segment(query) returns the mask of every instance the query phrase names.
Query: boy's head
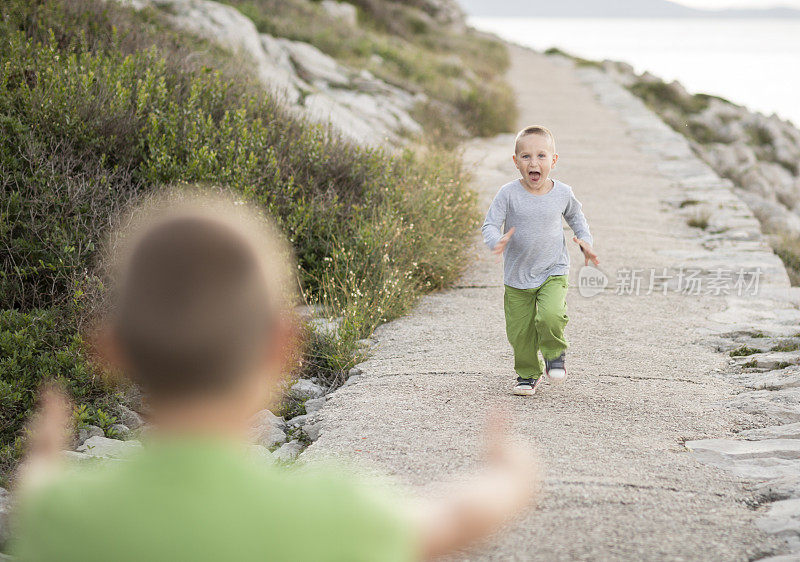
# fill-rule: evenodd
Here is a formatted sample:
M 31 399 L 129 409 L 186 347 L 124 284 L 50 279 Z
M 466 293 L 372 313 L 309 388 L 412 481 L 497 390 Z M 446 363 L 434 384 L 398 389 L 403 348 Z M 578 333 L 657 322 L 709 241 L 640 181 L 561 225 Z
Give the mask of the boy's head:
M 550 171 L 556 164 L 558 157 L 556 150 L 554 137 L 550 130 L 541 126 L 530 126 L 520 131 L 515 140 L 515 153 L 513 157 L 513 162 L 519 171 L 526 186 L 532 189 L 540 189 L 548 179 Z
M 127 374 L 155 401 L 162 402 L 225 395 L 261 377 L 260 386 L 266 389 L 278 374 L 286 355 L 287 313 L 291 300 L 291 260 L 288 248 L 277 235 L 266 218 L 231 201 L 183 194 L 138 208 L 130 225 L 112 241 L 114 269 L 109 330 L 116 360 Z

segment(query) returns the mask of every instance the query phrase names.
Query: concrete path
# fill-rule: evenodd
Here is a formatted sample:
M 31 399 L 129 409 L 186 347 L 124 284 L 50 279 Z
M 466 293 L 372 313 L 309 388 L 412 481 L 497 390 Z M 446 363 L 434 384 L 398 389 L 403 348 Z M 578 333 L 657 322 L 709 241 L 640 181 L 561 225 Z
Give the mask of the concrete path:
M 592 298 L 582 298 L 574 286 L 583 261 L 576 246 L 571 248 L 573 266 L 568 300 L 569 380 L 560 387 L 548 385 L 532 399 L 509 395 L 514 381 L 511 350 L 504 336 L 502 266 L 476 243 L 476 259 L 457 288 L 425 298 L 411 315 L 382 327 L 376 334 L 378 343 L 359 380 L 333 394 L 321 412 L 324 431 L 304 456 L 338 453 L 373 463 L 423 494 L 434 482 L 475 466 L 480 456 L 480 437 L 487 408 L 494 402 L 510 413 L 517 436 L 539 448 L 545 470 L 544 493 L 540 505 L 492 542 L 464 554 L 462 559 L 532 560 L 746 560 L 774 552 L 775 545 L 751 523 L 758 513 L 748 505 L 749 494 L 733 475 L 700 463 L 683 447 L 683 441 L 730 435 L 738 422 L 735 412 L 718 407 L 738 389 L 710 372 L 728 359 L 701 343 L 696 331 L 702 320 L 725 308 L 721 298 L 678 295 L 616 295 L 612 289 Z M 674 253 L 701 252 L 696 234 L 676 212 L 661 202 L 673 187 L 658 171 L 656 158 L 639 150 L 619 116 L 596 101 L 594 93 L 579 81 L 574 70 L 526 50 L 513 47 L 510 76 L 520 108 L 519 126 L 541 122 L 554 130 L 561 159 L 553 175 L 573 186 L 592 228 L 602 267 L 613 283 L 618 269 L 674 267 Z M 485 209 L 498 187 L 516 176 L 510 160 L 513 135 L 470 143 L 464 156 L 474 168 L 474 185 Z

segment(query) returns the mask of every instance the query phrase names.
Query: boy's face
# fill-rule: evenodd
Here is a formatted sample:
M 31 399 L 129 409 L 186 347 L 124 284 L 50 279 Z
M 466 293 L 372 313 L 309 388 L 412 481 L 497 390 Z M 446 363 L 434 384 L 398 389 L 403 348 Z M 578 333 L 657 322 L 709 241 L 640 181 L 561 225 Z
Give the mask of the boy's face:
M 550 171 L 555 167 L 558 157 L 548 137 L 537 134 L 530 134 L 520 139 L 517 153 L 513 157 L 514 163 L 521 175 L 524 185 L 530 189 L 537 190 L 545 187 Z

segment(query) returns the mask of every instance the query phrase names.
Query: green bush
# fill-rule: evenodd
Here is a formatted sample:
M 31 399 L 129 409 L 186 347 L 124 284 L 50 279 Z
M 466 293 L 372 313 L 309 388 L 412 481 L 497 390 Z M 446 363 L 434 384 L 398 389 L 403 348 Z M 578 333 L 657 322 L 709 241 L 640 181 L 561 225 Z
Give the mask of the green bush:
M 95 423 L 113 402 L 82 353 L 79 333 L 104 290 L 99 248 L 124 211 L 144 197 L 174 184 L 196 184 L 233 192 L 256 203 L 273 215 L 298 254 L 300 284 L 308 301 L 322 305 L 329 315 L 342 318 L 341 337 L 332 342 L 312 337 L 303 366 L 304 374 L 320 376 L 334 384 L 357 358 L 355 341 L 369 334 L 376 325 L 405 312 L 421 293 L 450 284 L 459 275 L 476 222 L 475 200 L 467 191 L 456 154 L 432 148 L 416 153 L 407 150 L 395 155 L 351 145 L 329 130 L 289 115 L 238 70 L 238 63 L 212 47 L 164 28 L 156 11 L 135 12 L 101 0 L 9 0 L 0 6 L 0 181 L 0 309 L 3 315 L 3 420 L 0 437 L 4 467 L 15 458 L 37 386 L 45 379 L 61 378 L 79 405 L 85 403 Z
M 665 108 L 673 108 L 685 115 L 697 114 L 708 108 L 710 96 L 684 94 L 667 82 L 657 81 L 639 80 L 628 88 L 635 94 L 644 100 L 647 104 L 660 112 Z
M 0 311 L 0 427 L 2 431 L 2 441 L 0 445 L 0 475 L 5 474 L 20 452 L 22 441 L 21 429 L 35 402 L 35 392 L 44 381 L 54 380 L 60 382 L 77 401 L 93 403 L 108 389 L 95 375 L 84 357 L 81 337 L 75 332 L 74 325 L 59 315 L 57 311 L 36 309 L 26 313 L 9 310 Z

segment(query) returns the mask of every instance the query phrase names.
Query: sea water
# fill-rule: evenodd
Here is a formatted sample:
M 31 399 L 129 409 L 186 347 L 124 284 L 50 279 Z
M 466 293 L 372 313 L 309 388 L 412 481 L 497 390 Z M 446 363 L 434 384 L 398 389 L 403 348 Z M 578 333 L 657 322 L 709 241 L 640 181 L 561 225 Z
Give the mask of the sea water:
M 571 54 L 590 59 L 608 59 L 628 62 L 639 72 L 648 71 L 668 81 L 679 80 L 690 92 L 714 94 L 768 115 L 775 113 L 800 127 L 800 19 L 775 20 L 769 19 L 638 19 L 470 18 L 470 24 L 479 29 L 494 33 L 507 40 L 539 50 L 556 47 Z

